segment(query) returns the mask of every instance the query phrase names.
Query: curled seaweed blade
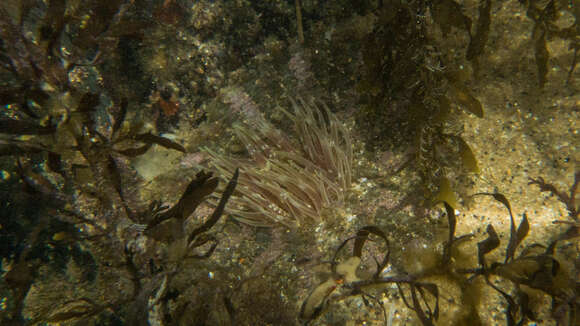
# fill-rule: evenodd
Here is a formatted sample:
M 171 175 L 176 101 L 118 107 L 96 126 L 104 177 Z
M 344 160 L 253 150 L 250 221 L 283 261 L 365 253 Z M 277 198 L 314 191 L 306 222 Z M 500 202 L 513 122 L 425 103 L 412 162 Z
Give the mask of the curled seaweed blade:
M 479 100 L 474 97 L 465 86 L 461 85 L 457 82 L 451 82 L 449 91 L 462 109 L 467 111 L 471 113 L 480 118 L 483 118 L 484 114 L 483 108 Z
M 140 134 L 135 137 L 136 140 L 141 141 L 148 144 L 156 144 L 169 149 L 173 149 L 184 153 L 186 152 L 185 148 L 181 145 L 167 138 L 159 136 L 149 133 Z
M 191 244 L 196 238 L 200 234 L 207 231 L 216 224 L 219 219 L 223 213 L 227 202 L 232 195 L 234 191 L 237 184 L 239 173 L 239 169 L 236 169 L 233 175 L 225 189 L 219 202 L 217 206 L 211 216 L 204 224 L 192 231 L 193 232 L 189 235 L 187 243 Z
M 449 204 L 452 208 L 459 207 L 457 202 L 456 197 L 451 187 L 450 181 L 447 178 L 443 177 L 440 180 L 438 193 L 434 196 L 433 204 L 441 202 L 445 202 Z
M 514 299 L 508 294 L 495 285 L 486 277 L 486 283 L 496 291 L 501 294 L 508 303 L 508 307 L 505 313 L 508 326 L 519 326 L 523 325 L 523 318 L 520 322 L 516 323 L 514 316 L 516 315 L 518 309 L 518 305 Z
M 519 245 L 527 235 L 529 231 L 529 223 L 525 212 L 522 217 L 521 221 L 514 235 L 513 231 L 510 235 L 510 238 L 508 246 L 506 250 L 506 262 L 513 258 L 516 250 Z
M 152 145 L 153 144 L 149 143 L 142 146 L 134 148 L 130 148 L 122 150 L 116 150 L 114 151 L 122 155 L 133 158 L 144 154 L 151 148 Z
M 212 178 L 212 173 L 206 173 L 202 171 L 197 174 L 195 179 L 190 182 L 178 202 L 173 207 L 162 213 L 157 214 L 148 224 L 146 229 L 149 230 L 166 220 L 173 218 L 184 219 L 190 216 L 205 197 L 215 191 L 218 184 L 218 178 Z
M 487 228 L 488 237 L 482 241 L 477 243 L 478 251 L 478 261 L 482 268 L 485 268 L 485 255 L 498 247 L 500 243 L 499 238 L 495 230 L 490 223 Z
M 380 229 L 375 226 L 367 226 L 360 229 L 357 233 L 354 244 L 353 251 L 353 256 L 357 257 L 362 258 L 362 250 L 365 243 L 368 239 L 369 234 L 373 234 L 381 238 L 386 243 L 387 251 L 381 263 L 377 261 L 377 269 L 374 275 L 376 279 L 387 264 L 389 259 L 389 242 L 385 234 Z
M 439 293 L 437 285 L 432 283 L 417 283 L 416 285 L 423 298 L 424 302 L 424 303 L 428 308 L 428 310 L 432 319 L 437 320 L 439 315 Z M 423 289 L 427 290 L 434 298 L 435 296 L 435 306 L 432 312 L 426 300 L 425 293 Z
M 522 257 L 515 260 L 498 268 L 498 274 L 516 283 L 526 285 L 536 289 L 539 289 L 547 293 L 556 293 L 558 285 L 555 283 L 558 272 L 560 271 L 560 264 L 556 259 L 549 255 L 541 254 L 541 255 Z
M 443 262 L 445 264 L 449 263 L 451 256 L 451 250 L 453 243 L 455 240 L 455 235 L 454 237 L 456 226 L 456 218 L 454 210 L 447 202 L 443 202 L 445 207 L 448 218 L 449 230 L 449 235 L 447 243 L 445 244 Z
M 449 239 L 448 239 L 450 243 L 454 240 L 454 236 L 456 227 L 456 218 L 454 210 L 454 208 L 446 202 L 444 202 L 444 204 L 448 218 L 449 230 Z
M 333 274 L 337 274 L 336 269 L 336 268 L 338 264 L 337 260 L 339 253 L 345 246 L 348 242 L 354 239 L 357 239 L 358 235 L 358 232 L 357 235 L 348 238 L 343 241 L 335 251 L 330 263 L 331 265 L 331 270 Z M 362 256 L 362 247 L 361 249 L 357 249 L 353 248 L 353 253 L 354 257 L 361 257 L 359 256 L 354 255 L 357 251 L 360 251 Z M 365 236 L 364 234 L 364 241 L 366 241 L 366 236 L 367 238 L 368 234 L 367 232 Z
M 193 258 L 200 259 L 209 258 L 215 250 L 217 248 L 218 242 L 217 238 L 211 235 L 210 235 L 205 234 L 193 240 L 189 245 L 190 248 L 196 248 L 205 244 L 211 242 L 211 244 L 209 248 L 203 253 L 195 255 L 190 255 L 186 256 L 189 258 Z
M 501 202 L 508 210 L 510 217 L 510 237 L 508 245 L 506 251 L 506 257 L 504 263 L 513 258 L 514 255 L 517 248 L 521 242 L 527 234 L 529 230 L 529 223 L 525 214 L 524 213 L 520 223 L 516 231 L 514 218 L 512 213 L 511 206 L 507 198 L 503 194 L 497 193 L 489 194 L 497 201 Z
M 437 285 L 430 283 L 422 283 L 410 282 L 411 304 L 406 297 L 402 288 L 402 283 L 396 282 L 400 295 L 405 305 L 416 313 L 419 319 L 424 326 L 432 326 L 434 325 L 433 321 L 438 319 L 439 311 L 439 295 Z M 428 303 L 423 289 L 427 290 L 431 295 L 435 297 L 435 307 L 433 310 Z
M 331 293 L 335 290 L 337 286 L 334 280 L 330 279 L 316 287 L 308 296 L 301 306 L 300 312 L 299 316 L 301 320 L 305 321 L 307 325 L 307 323 L 317 318 L 324 310 L 329 297 Z
M 460 137 L 454 137 L 459 144 L 459 148 L 462 164 L 469 172 L 478 173 L 480 172 L 475 155 L 468 144 Z
M 507 198 L 503 194 L 497 193 L 478 193 L 473 196 L 484 195 L 491 196 L 497 201 L 503 204 L 507 209 L 509 213 L 510 217 L 510 237 L 508 245 L 506 251 L 506 257 L 504 263 L 505 263 L 512 258 L 518 245 L 519 245 L 529 230 L 529 224 L 526 216 L 524 215 L 517 230 L 516 230 L 514 218 L 512 213 L 511 206 Z
M 510 216 L 514 217 L 513 216 L 511 208 L 511 206 L 508 200 L 503 194 L 497 193 L 486 193 L 484 194 L 492 196 L 496 201 L 498 201 L 503 204 L 508 209 Z

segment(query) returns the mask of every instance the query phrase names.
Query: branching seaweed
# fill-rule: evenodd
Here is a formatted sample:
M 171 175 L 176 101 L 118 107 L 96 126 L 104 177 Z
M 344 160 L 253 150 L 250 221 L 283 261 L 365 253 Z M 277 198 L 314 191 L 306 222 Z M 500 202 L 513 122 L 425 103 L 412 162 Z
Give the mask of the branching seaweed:
M 390 150 L 407 144 L 411 146 L 412 152 L 404 166 L 413 166 L 420 176 L 426 197 L 433 197 L 441 186 L 442 179 L 450 180 L 450 184 L 455 185 L 458 179 L 468 173 L 478 173 L 479 169 L 474 151 L 461 135 L 461 127 L 457 122 L 458 112 L 464 111 L 482 119 L 484 114 L 483 105 L 466 85 L 465 71 L 455 71 L 448 63 L 445 55 L 428 36 L 431 26 L 424 13 L 429 11 L 445 37 L 453 28 L 467 32 L 471 39 L 467 56 L 475 62 L 482 53 L 488 35 L 490 2 L 482 2 L 475 36 L 471 33 L 472 20 L 464 13 L 460 4 L 452 0 L 430 2 L 416 2 L 408 5 L 391 2 L 376 9 L 374 13 L 379 18 L 373 29 L 361 45 L 363 63 L 357 87 L 361 108 L 358 113 L 357 123 L 363 134 L 368 132 L 367 145 Z
M 510 216 L 510 235 L 502 263 L 489 258 L 490 254 L 500 246 L 500 239 L 492 224 L 487 226 L 487 238 L 477 243 L 478 267 L 465 269 L 457 267 L 454 262 L 453 249 L 459 242 L 472 237 L 471 234 L 455 237 L 456 218 L 453 207 L 448 202 L 443 202 L 448 217 L 449 235 L 443 247 L 443 252 L 436 268 L 424 271 L 417 275 L 405 274 L 385 277 L 382 273 L 389 262 L 390 251 L 387 236 L 376 226 L 363 227 L 356 235 L 344 241 L 336 250 L 331 261 L 331 278 L 317 286 L 303 302 L 300 317 L 305 323 L 309 323 L 324 313 L 331 303 L 352 296 L 374 297 L 371 293 L 384 284 L 395 284 L 403 303 L 416 314 L 422 325 L 435 325 L 439 317 L 440 297 L 438 282 L 429 281 L 433 276 L 442 275 L 458 283 L 464 296 L 478 277 L 482 277 L 486 285 L 498 293 L 508 303 L 505 313 L 507 326 L 522 325 L 527 321 L 537 321 L 537 314 L 531 307 L 529 289 L 538 290 L 552 297 L 552 315 L 559 325 L 576 325 L 578 321 L 580 282 L 571 278 L 554 255 L 555 241 L 547 247 L 539 244 L 531 244 L 521 249 L 520 245 L 529 232 L 529 224 L 526 214 L 522 214 L 522 220 L 516 228 L 510 204 L 507 198 L 499 193 L 480 193 L 475 196 L 490 196 L 505 206 Z M 377 267 L 371 275 L 361 279 L 356 272 L 360 264 L 365 243 L 369 239 L 369 234 L 378 237 L 385 245 L 383 259 L 374 258 Z M 539 185 L 543 191 L 549 191 L 557 195 L 564 202 L 569 202 L 568 195 L 560 192 L 540 178 L 531 182 Z M 336 262 L 339 253 L 349 241 L 354 241 L 353 251 L 350 257 L 340 263 Z M 470 313 L 472 323 L 477 319 L 475 306 L 466 308 Z M 578 181 L 578 173 L 570 194 L 574 196 Z M 465 305 L 474 304 L 473 298 L 463 303 Z M 558 236 L 556 241 L 569 238 Z M 504 282 L 496 282 L 493 278 L 499 278 Z
M 237 183 L 238 171 L 236 170 L 232 178 L 227 185 L 216 208 L 208 219 L 199 226 L 187 233 L 182 233 L 180 238 L 174 241 L 182 241 L 184 246 L 175 266 L 170 268 L 147 270 L 148 266 L 139 266 L 136 261 L 138 253 L 126 249 L 123 254 L 124 262 L 111 267 L 119 270 L 120 275 L 129 275 L 131 281 L 134 285 L 132 295 L 111 302 L 101 303 L 99 299 L 87 297 L 70 298 L 51 307 L 31 322 L 32 324 L 66 322 L 85 320 L 98 315 L 106 311 L 120 311 L 129 308 L 126 318 L 129 322 L 136 325 L 154 317 L 148 316 L 155 307 L 163 307 L 168 304 L 169 298 L 166 294 L 167 289 L 172 283 L 173 278 L 177 276 L 182 270 L 182 264 L 191 259 L 206 259 L 210 257 L 218 245 L 218 239 L 209 232 L 223 214 L 226 204 L 233 193 Z M 193 213 L 197 205 L 191 206 L 188 200 L 199 203 L 208 195 L 206 183 L 208 174 L 200 172 L 183 194 L 181 199 L 172 207 L 164 212 L 179 212 L 186 217 Z M 17 297 L 21 302 L 29 289 L 33 274 L 16 267 L 7 277 L 6 281 L 20 294 Z M 163 212 L 149 212 L 149 216 L 153 218 L 145 232 L 148 236 L 164 222 L 155 217 Z M 203 253 L 194 253 L 195 249 L 207 244 L 212 243 Z M 99 246 L 114 246 L 111 244 L 99 239 Z M 95 239 L 85 238 L 78 241 L 86 241 L 89 246 Z M 26 260 L 26 253 L 20 257 Z M 210 193 L 217 185 L 212 185 Z M 21 276 L 16 277 L 17 271 Z M 16 309 L 20 309 L 17 304 Z
M 28 157 L 35 155 L 43 160 L 52 172 L 60 174 L 64 179 L 67 188 L 77 187 L 79 191 L 98 198 L 107 207 L 123 207 L 128 218 L 134 218 L 135 212 L 130 209 L 125 198 L 122 172 L 123 168 L 122 157 L 132 158 L 143 154 L 154 144 L 183 152 L 186 150 L 179 144 L 171 140 L 149 133 L 139 132 L 139 126 L 135 125 L 127 130 L 121 130 L 127 110 L 127 100 L 122 101 L 119 107 L 109 134 L 104 134 L 98 130 L 102 128 L 95 119 L 100 102 L 99 94 L 86 93 L 81 96 L 78 104 L 65 119 L 54 126 L 45 127 L 31 117 L 27 120 L 2 119 L 4 137 L 0 144 L 1 155 Z M 28 174 L 27 179 L 37 179 L 36 184 L 48 184 L 47 178 L 39 174 Z M 86 183 L 87 170 L 90 171 L 93 187 Z M 64 158 L 75 158 L 75 164 L 66 163 Z M 29 136 L 26 141 L 20 140 L 23 135 Z M 40 181 L 41 177 L 47 180 Z
M 63 0 L 43 4 L 33 1 L 25 1 L 12 5 L 3 3 L 0 7 L 0 71 L 6 79 L 2 83 L 0 93 L 0 105 L 7 107 L 0 116 L 0 156 L 10 155 L 31 158 L 46 164 L 51 171 L 60 175 L 64 180 L 63 188 L 82 192 L 99 199 L 107 208 L 122 207 L 127 217 L 133 218 L 134 212 L 130 211 L 125 198 L 122 170 L 126 170 L 121 158 L 141 156 L 154 144 L 184 152 L 184 148 L 178 143 L 142 130 L 142 124 L 132 124 L 128 129 L 124 126 L 129 104 L 127 94 L 121 95 L 108 80 L 99 87 L 87 87 L 88 81 L 80 81 L 71 77 L 79 66 L 89 69 L 108 59 L 112 62 L 113 50 L 122 36 L 134 35 L 138 24 L 127 20 L 129 3 L 124 1 L 110 1 L 105 4 L 97 1 L 87 1 L 77 6 Z M 37 26 L 30 26 L 28 20 L 40 14 L 41 20 Z M 39 185 L 48 181 L 40 181 L 41 175 L 37 174 L 35 183 Z
M 580 222 L 578 217 L 580 210 L 577 202 L 576 202 L 578 187 L 580 183 L 580 172 L 575 172 L 574 181 L 569 190 L 568 194 L 562 191 L 557 190 L 555 186 L 546 182 L 541 176 L 536 179 L 530 178 L 529 185 L 537 185 L 542 192 L 548 192 L 556 196 L 558 200 L 565 205 L 570 217 L 573 221 L 555 221 L 554 223 L 571 225 L 567 231 L 554 240 L 549 246 L 553 248 L 558 241 L 572 239 L 580 236 Z

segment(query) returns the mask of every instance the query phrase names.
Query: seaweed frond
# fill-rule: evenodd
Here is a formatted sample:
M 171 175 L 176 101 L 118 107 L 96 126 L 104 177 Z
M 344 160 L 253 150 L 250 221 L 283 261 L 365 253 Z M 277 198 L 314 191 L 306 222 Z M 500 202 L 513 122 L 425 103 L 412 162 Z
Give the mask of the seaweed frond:
M 391 251 L 387 234 L 377 226 L 365 226 L 354 235 L 344 240 L 334 252 L 328 270 L 329 278 L 316 286 L 303 301 L 299 317 L 305 325 L 320 318 L 333 303 L 355 296 L 361 296 L 367 306 L 371 306 L 369 299 L 389 292 L 389 288 L 396 287 L 399 297 L 407 308 L 414 312 L 422 325 L 483 325 L 479 315 L 486 312 L 474 302 L 491 302 L 494 294 L 505 301 L 505 325 L 523 325 L 531 321 L 539 321 L 541 310 L 529 300 L 538 290 L 551 298 L 551 316 L 558 325 L 578 325 L 579 298 L 580 284 L 572 275 L 574 269 L 570 270 L 555 253 L 556 241 L 547 246 L 537 243 L 521 246 L 531 227 L 527 215 L 523 212 L 521 221 L 516 228 L 510 201 L 501 193 L 478 193 L 477 196 L 489 196 L 505 206 L 510 218 L 510 233 L 504 256 L 503 263 L 491 254 L 503 244 L 493 225 L 489 224 L 486 229 L 487 237 L 477 243 L 477 267 L 464 269 L 457 265 L 458 256 L 454 256 L 454 248 L 463 241 L 473 238 L 472 234 L 455 236 L 457 217 L 449 202 L 443 201 L 448 219 L 448 238 L 445 242 L 440 260 L 429 269 L 418 272 L 398 272 L 389 267 Z M 462 313 L 449 320 L 449 302 L 461 307 Z M 554 187 L 540 179 L 531 181 L 547 191 L 555 192 Z M 481 286 L 490 287 L 493 291 L 474 291 L 475 278 L 482 278 Z M 382 309 L 385 322 L 389 320 L 382 303 L 376 302 L 378 308 Z M 461 290 L 453 296 L 449 290 L 454 284 Z M 375 267 L 365 267 L 364 260 L 375 263 Z M 562 240 L 569 230 L 556 238 Z M 366 273 L 355 273 L 366 268 Z M 352 246 L 346 246 L 350 242 L 354 242 Z M 467 296 L 471 299 L 463 301 Z

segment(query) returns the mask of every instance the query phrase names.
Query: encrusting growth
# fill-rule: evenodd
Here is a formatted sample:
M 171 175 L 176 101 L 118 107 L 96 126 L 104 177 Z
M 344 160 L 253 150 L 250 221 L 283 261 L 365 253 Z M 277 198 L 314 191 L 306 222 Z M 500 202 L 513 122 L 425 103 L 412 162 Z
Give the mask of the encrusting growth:
M 241 222 L 256 226 L 266 226 L 283 225 L 290 228 L 295 228 L 306 222 L 320 222 L 323 208 L 327 208 L 333 203 L 342 201 L 351 184 L 352 154 L 352 145 L 348 130 L 337 119 L 323 103 L 319 105 L 313 100 L 291 99 L 293 113 L 279 107 L 280 112 L 292 122 L 296 141 L 292 140 L 289 135 L 274 126 L 261 115 L 248 122 L 238 122 L 233 127 L 233 132 L 245 147 L 248 156 L 243 158 L 223 155 L 207 148 L 204 149 L 210 156 L 212 164 L 224 178 L 231 178 L 236 167 L 240 167 L 240 176 L 238 186 L 228 208 L 229 213 Z

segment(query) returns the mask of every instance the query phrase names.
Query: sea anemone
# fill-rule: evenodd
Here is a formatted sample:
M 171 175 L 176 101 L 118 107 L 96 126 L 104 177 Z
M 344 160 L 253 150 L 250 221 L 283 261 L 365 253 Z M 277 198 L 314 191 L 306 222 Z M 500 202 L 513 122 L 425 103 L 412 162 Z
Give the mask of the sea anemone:
M 320 222 L 325 208 L 344 200 L 345 193 L 351 187 L 352 163 L 352 145 L 348 130 L 330 111 L 327 106 L 314 100 L 306 101 L 298 97 L 297 101 L 290 98 L 293 113 L 278 107 L 279 112 L 292 122 L 294 137 L 276 127 L 261 115 L 255 116 L 250 120 L 236 122 L 233 126 L 233 133 L 245 147 L 248 156 L 242 157 L 227 156 L 205 148 L 204 150 L 210 157 L 212 166 L 225 178 L 231 178 L 236 167 L 240 168 L 239 182 L 229 208 L 229 213 L 241 222 L 256 226 L 268 226 L 283 225 L 290 228 L 295 228 L 308 222 Z

